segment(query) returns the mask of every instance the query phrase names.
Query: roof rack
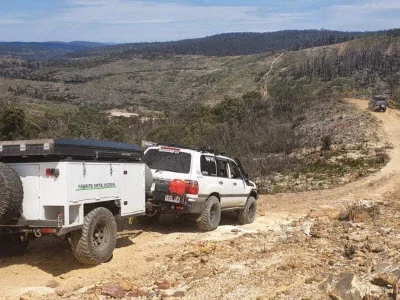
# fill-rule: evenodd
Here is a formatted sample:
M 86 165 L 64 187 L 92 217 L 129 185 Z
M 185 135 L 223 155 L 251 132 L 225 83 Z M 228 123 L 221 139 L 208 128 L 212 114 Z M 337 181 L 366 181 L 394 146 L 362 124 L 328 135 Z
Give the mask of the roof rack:
M 106 141 L 85 139 L 81 140 L 67 139 L 49 139 L 45 140 L 31 140 L 9 141 L 0 141 L 0 161 L 17 161 L 21 159 L 25 160 L 52 159 L 62 159 L 67 158 L 74 159 L 97 160 L 140 160 L 143 153 L 142 149 L 137 145 L 114 142 Z
M 227 153 L 225 152 L 219 151 L 219 150 L 204 146 L 202 147 L 194 147 L 186 146 L 176 143 L 159 143 L 147 141 L 142 141 L 142 147 L 146 148 L 151 147 L 161 146 L 178 148 L 192 150 L 201 152 L 206 153 L 211 153 L 217 155 L 224 155 Z

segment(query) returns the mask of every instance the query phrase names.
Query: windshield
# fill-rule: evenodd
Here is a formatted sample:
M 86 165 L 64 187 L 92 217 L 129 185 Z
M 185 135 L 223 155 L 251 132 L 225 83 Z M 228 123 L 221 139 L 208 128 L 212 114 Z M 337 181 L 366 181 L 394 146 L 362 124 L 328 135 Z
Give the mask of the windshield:
M 191 160 L 191 156 L 189 153 L 181 152 L 173 152 L 161 151 L 157 149 L 149 149 L 145 154 L 143 160 L 151 169 L 158 170 L 174 172 L 179 173 L 183 173 L 187 174 L 190 172 Z

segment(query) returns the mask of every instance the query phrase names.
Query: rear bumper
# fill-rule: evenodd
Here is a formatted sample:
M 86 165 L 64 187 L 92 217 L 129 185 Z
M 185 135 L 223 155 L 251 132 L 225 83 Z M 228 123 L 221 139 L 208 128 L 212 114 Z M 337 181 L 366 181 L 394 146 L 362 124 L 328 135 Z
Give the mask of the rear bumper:
M 151 201 L 152 205 L 155 205 L 159 207 L 165 212 L 173 212 L 187 214 L 201 214 L 204 209 L 206 199 L 201 198 L 193 199 L 185 199 L 185 202 L 180 204 L 176 203 L 170 202 L 165 201 L 166 194 L 157 192 L 154 193 Z

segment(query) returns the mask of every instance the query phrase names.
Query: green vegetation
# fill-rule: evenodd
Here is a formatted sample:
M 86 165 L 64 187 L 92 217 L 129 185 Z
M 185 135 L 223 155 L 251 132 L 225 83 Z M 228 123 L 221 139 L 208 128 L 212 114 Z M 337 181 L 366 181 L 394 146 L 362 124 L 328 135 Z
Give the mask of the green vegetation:
M 28 139 L 51 138 L 81 138 L 102 139 L 125 142 L 139 143 L 148 130 L 152 125 L 152 121 L 146 121 L 144 122 L 137 118 L 132 118 L 116 117 L 110 118 L 104 113 L 95 109 L 87 107 L 62 106 L 58 105 L 16 105 L 4 104 L 0 106 L 0 129 L 1 139 L 6 140 Z
M 268 97 L 262 98 L 263 78 L 276 56 L 270 53 L 244 56 L 214 57 L 180 55 L 138 55 L 128 49 L 126 53 L 42 62 L 28 62 L 7 58 L 0 61 L 0 92 L 2 96 L 0 106 L 0 139 L 67 138 L 89 138 L 138 143 L 143 139 L 199 147 L 210 147 L 240 158 L 253 178 L 257 178 L 261 181 L 278 173 L 293 176 L 297 181 L 306 180 L 310 186 L 313 177 L 317 182 L 312 186 L 319 188 L 327 186 L 319 176 L 330 176 L 332 182 L 352 172 L 370 172 L 386 162 L 385 156 L 375 157 L 373 150 L 363 148 L 366 140 L 379 143 L 378 129 L 370 115 L 355 111 L 340 99 L 344 96 L 369 96 L 379 88 L 393 96 L 393 106 L 400 105 L 399 74 L 399 42 L 396 36 L 382 35 L 347 42 L 343 44 L 285 53 L 268 75 Z M 110 117 L 103 111 L 117 108 L 140 114 L 132 117 Z M 355 157 L 361 152 L 363 156 L 354 160 L 338 159 L 342 154 L 356 149 Z M 372 124 L 370 129 L 359 124 Z M 287 187 L 277 187 L 283 191 Z

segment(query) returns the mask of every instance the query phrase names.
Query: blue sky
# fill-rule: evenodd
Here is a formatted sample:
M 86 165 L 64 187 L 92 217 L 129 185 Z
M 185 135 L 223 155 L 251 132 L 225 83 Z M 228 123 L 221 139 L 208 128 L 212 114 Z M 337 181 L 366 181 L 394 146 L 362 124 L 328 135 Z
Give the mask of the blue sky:
M 400 0 L 383 0 L 379 1 L 361 0 L 246 0 L 145 0 L 141 1 L 131 0 L 0 0 L 0 41 L 64 41 L 81 40 L 105 42 L 122 42 L 163 41 L 206 36 L 226 32 L 264 32 L 288 29 L 328 29 L 352 31 L 365 31 L 400 27 Z

